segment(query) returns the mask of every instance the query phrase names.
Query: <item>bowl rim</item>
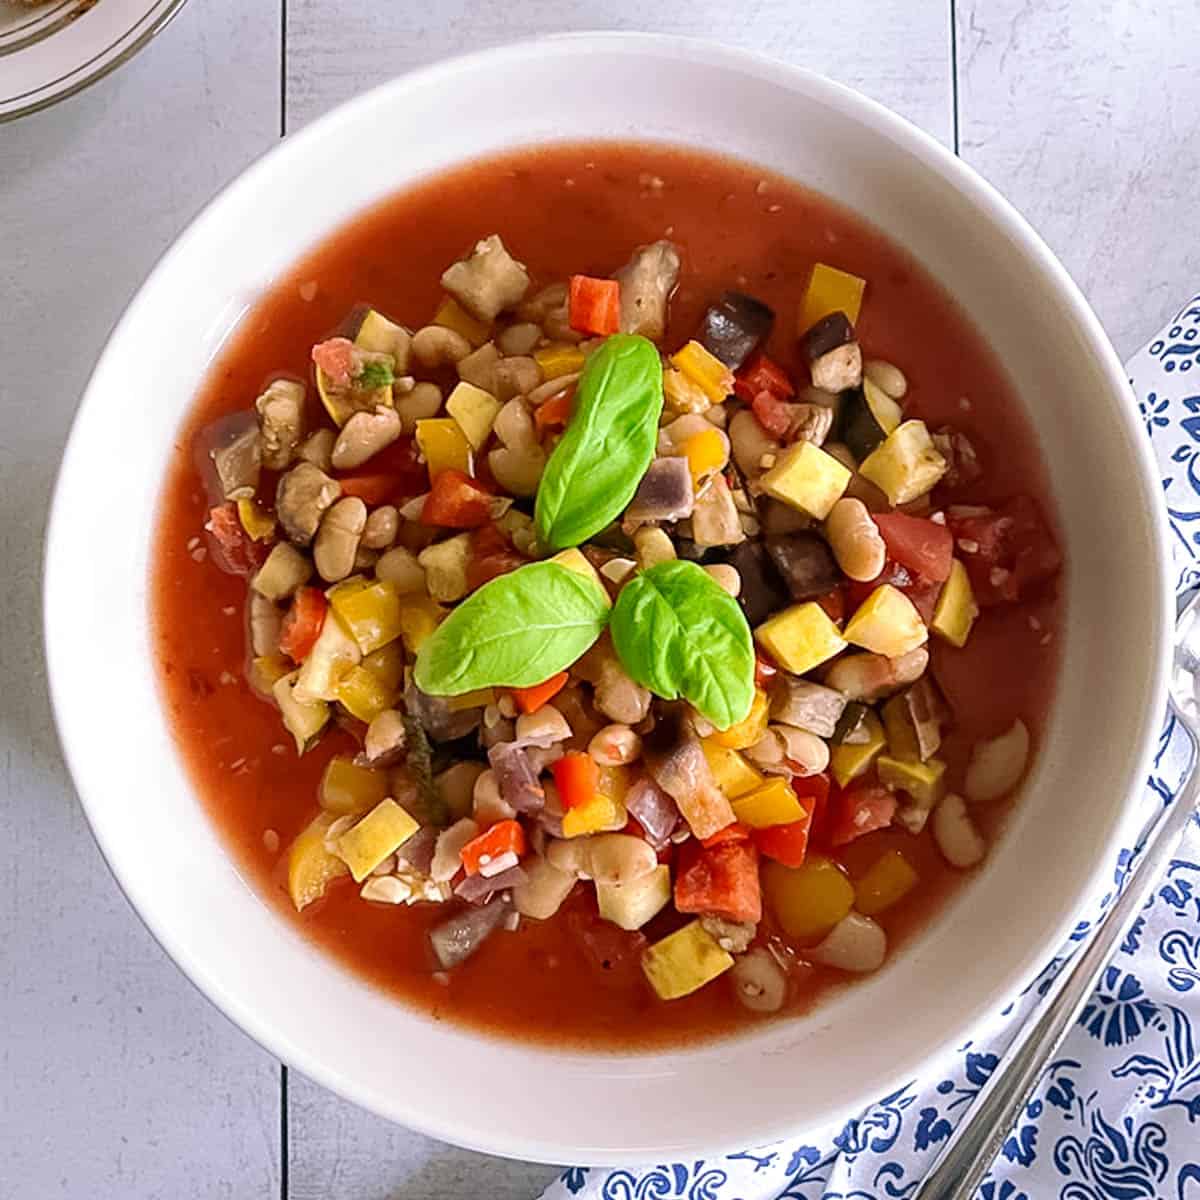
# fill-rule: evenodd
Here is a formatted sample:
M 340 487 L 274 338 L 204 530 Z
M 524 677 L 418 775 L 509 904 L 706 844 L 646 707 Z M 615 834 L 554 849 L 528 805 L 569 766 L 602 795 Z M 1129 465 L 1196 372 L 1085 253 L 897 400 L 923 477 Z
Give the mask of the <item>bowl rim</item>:
M 1136 400 L 1122 366 L 1099 321 L 1071 276 L 1028 222 L 990 183 L 939 141 L 892 110 L 844 84 L 758 52 L 682 35 L 600 31 L 541 35 L 445 59 L 391 78 L 344 102 L 269 148 L 214 196 L 171 243 L 131 299 L 105 344 L 73 419 L 55 484 L 45 532 L 43 564 L 43 632 L 51 706 L 62 752 L 97 846 L 135 913 L 182 972 L 209 1001 L 268 1052 L 341 1097 L 425 1135 L 480 1152 L 550 1164 L 562 1163 L 564 1144 L 533 1131 L 517 1146 L 491 1132 L 426 1117 L 417 1101 L 361 1093 L 340 1066 L 318 1060 L 267 1021 L 255 1007 L 229 994 L 159 920 L 153 904 L 139 905 L 122 874 L 121 861 L 128 856 L 110 836 L 104 818 L 104 799 L 83 776 L 72 743 L 72 727 L 62 689 L 64 673 L 51 637 L 58 578 L 67 568 L 57 566 L 65 521 L 64 481 L 81 454 L 80 433 L 84 414 L 102 401 L 93 388 L 106 360 L 136 322 L 146 295 L 184 252 L 197 231 L 235 194 L 255 188 L 278 160 L 304 155 L 307 144 L 376 104 L 382 94 L 435 82 L 478 67 L 520 62 L 531 54 L 585 55 L 593 48 L 638 55 L 648 51 L 745 72 L 769 84 L 797 83 L 896 142 L 926 170 L 948 181 L 1021 249 L 1063 305 L 1121 403 L 1113 405 L 1147 494 L 1156 497 L 1159 472 L 1148 442 L 1136 419 Z M 1162 569 L 1151 582 L 1156 634 L 1149 692 L 1156 697 L 1131 736 L 1131 780 L 1146 776 L 1165 698 L 1173 608 L 1166 568 L 1170 560 L 1165 513 L 1157 502 L 1148 515 L 1153 534 L 1151 548 Z M 1086 889 L 1041 942 L 1029 945 L 1012 978 L 1021 985 L 1033 977 L 1056 947 L 1064 943 L 1088 894 Z M 963 1008 L 958 1022 L 921 1063 L 934 1061 L 1004 1001 L 995 997 Z M 650 1156 L 645 1151 L 582 1147 L 575 1161 L 611 1166 L 643 1164 Z M 755 1139 L 763 1144 L 799 1133 L 795 1120 L 783 1116 Z M 912 1064 L 893 1065 L 880 1079 L 881 1096 L 913 1077 Z M 1125 820 L 1115 820 L 1104 842 L 1104 864 L 1112 861 L 1122 842 Z M 831 1104 L 825 1116 L 830 1126 L 860 1111 L 861 1102 Z M 740 1148 L 745 1136 L 711 1146 L 709 1156 Z M 1123 803 L 1127 817 L 1133 787 Z

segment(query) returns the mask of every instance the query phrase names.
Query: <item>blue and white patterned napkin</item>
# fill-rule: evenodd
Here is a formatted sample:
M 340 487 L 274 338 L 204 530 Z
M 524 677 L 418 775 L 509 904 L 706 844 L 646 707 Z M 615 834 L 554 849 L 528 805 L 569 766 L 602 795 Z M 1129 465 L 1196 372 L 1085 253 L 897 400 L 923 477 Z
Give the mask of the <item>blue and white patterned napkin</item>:
M 1174 860 L 1119 950 L 1009 1139 L 979 1195 L 985 1200 L 1200 1200 L 1200 823 L 1192 823 Z M 628 1169 L 571 1168 L 543 1196 L 548 1200 L 906 1200 L 1022 1025 L 1039 1004 L 1057 973 L 1079 948 L 1123 881 L 1136 849 L 1124 849 L 1112 866 L 1113 887 L 1032 984 L 983 1025 L 952 1056 L 840 1127 L 815 1129 L 788 1141 L 717 1158 Z M 1161 468 L 1180 592 L 1200 582 L 1200 298 L 1198 294 L 1126 365 Z M 1186 737 L 1167 719 L 1141 803 L 1145 830 L 1152 826 L 1180 783 L 1188 752 Z

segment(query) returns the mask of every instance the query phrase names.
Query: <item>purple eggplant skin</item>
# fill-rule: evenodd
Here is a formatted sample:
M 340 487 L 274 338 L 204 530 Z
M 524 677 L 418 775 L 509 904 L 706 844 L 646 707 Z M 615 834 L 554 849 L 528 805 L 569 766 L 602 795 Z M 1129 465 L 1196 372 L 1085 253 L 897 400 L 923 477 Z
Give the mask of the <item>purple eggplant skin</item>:
M 740 292 L 726 291 L 717 302 L 709 307 L 702 318 L 697 340 L 729 369 L 736 371 L 769 336 L 776 316 L 770 307 L 756 298 Z

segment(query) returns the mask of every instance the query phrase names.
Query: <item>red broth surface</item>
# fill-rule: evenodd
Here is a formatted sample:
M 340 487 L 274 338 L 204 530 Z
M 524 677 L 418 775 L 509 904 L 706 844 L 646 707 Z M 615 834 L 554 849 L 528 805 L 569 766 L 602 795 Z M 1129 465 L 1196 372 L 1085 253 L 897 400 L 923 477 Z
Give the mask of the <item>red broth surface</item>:
M 950 422 L 972 438 L 985 472 L 970 498 L 981 504 L 1026 492 L 1053 521 L 1053 505 L 1036 441 L 1003 370 L 976 329 L 903 248 L 828 199 L 748 164 L 660 146 L 604 143 L 528 149 L 481 161 L 429 179 L 367 211 L 307 254 L 246 315 L 209 375 L 182 427 L 168 468 L 160 513 L 152 595 L 154 637 L 165 703 L 195 788 L 245 874 L 278 911 L 348 968 L 433 1016 L 510 1037 L 618 1049 L 720 1036 L 768 1019 L 743 1009 L 724 979 L 670 1004 L 654 998 L 634 957 L 583 935 L 591 902 L 579 887 L 556 919 L 497 934 L 449 977 L 434 974 L 425 939 L 442 906 L 391 907 L 363 902 L 347 878 L 299 915 L 283 887 L 287 846 L 314 814 L 319 777 L 329 757 L 355 749 L 350 736 L 337 730 L 299 759 L 274 707 L 256 697 L 245 681 L 245 580 L 223 574 L 199 551 L 208 502 L 193 459 L 197 434 L 218 417 L 248 407 L 269 379 L 285 373 L 311 382 L 310 348 L 341 327 L 354 306 L 368 303 L 415 329 L 429 320 L 442 296 L 439 275 L 480 237 L 495 231 L 531 272 L 535 288 L 574 273 L 608 276 L 639 245 L 667 235 L 681 248 L 683 267 L 663 348 L 677 347 L 691 335 L 705 306 L 727 288 L 747 291 L 770 303 L 779 314 L 768 352 L 791 370 L 800 366 L 795 338 L 797 311 L 814 261 L 828 262 L 869 280 L 857 334 L 866 354 L 901 365 L 910 383 L 906 411 L 935 427 Z M 1061 599 L 1052 591 L 1035 602 L 984 611 L 964 651 L 931 644 L 935 673 L 954 709 L 955 723 L 944 746 L 952 788 L 960 785 L 970 743 L 1023 717 L 1038 743 L 1055 682 Z M 922 928 L 968 876 L 944 865 L 927 831 L 916 838 L 893 828 L 858 839 L 839 854 L 853 875 L 899 844 L 921 876 L 921 886 L 880 917 L 893 950 Z M 845 979 L 836 972 L 810 967 L 785 1015 L 805 1011 Z M 999 833 L 1004 805 L 982 815 L 990 837 Z

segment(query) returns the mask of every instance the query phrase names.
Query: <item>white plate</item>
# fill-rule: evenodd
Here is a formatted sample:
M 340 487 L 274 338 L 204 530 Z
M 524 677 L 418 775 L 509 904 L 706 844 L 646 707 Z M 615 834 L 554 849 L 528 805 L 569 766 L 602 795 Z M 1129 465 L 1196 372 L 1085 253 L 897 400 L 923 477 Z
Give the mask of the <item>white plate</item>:
M 0 122 L 46 107 L 83 89 L 126 61 L 169 22 L 186 0 L 49 0 L 32 7 L 9 0 L 0 0 Z

